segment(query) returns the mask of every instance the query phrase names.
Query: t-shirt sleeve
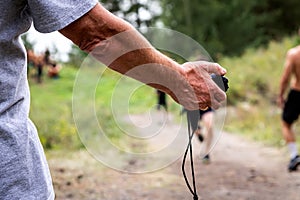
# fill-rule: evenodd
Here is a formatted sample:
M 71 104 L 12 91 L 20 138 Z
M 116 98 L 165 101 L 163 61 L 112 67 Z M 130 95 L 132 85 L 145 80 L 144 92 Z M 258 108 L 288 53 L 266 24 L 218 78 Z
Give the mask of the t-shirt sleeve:
M 43 33 L 47 33 L 59 30 L 65 27 L 79 18 L 85 14 L 93 8 L 98 2 L 97 0 L 28 0 L 28 3 L 31 15 L 33 19 L 33 23 L 36 30 Z

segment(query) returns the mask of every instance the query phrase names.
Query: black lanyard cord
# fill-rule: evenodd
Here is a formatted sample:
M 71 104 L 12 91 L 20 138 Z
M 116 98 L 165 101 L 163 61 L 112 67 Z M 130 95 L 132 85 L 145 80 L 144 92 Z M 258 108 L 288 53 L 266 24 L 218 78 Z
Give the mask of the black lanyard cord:
M 189 141 L 186 150 L 184 154 L 182 165 L 182 172 L 187 186 L 190 191 L 193 195 L 193 199 L 196 200 L 198 200 L 198 194 L 197 196 L 196 186 L 194 170 L 193 156 L 192 147 L 192 139 L 194 134 L 194 130 L 191 134 L 191 129 L 190 118 L 188 114 L 187 115 L 188 131 Z M 190 184 L 186 174 L 185 171 L 185 164 L 188 152 L 189 150 L 190 152 L 190 161 L 192 177 L 193 190 Z
M 182 165 L 182 171 L 186 184 L 190 191 L 193 195 L 193 200 L 198 200 L 198 195 L 197 195 L 195 179 L 194 168 L 193 158 L 192 145 L 192 140 L 193 136 L 198 124 L 198 120 L 200 119 L 200 115 L 199 110 L 191 111 L 185 110 L 187 111 L 187 115 L 188 131 L 189 141 L 186 150 L 184 154 Z M 227 78 L 223 76 L 212 74 L 211 77 L 212 79 L 219 87 L 221 89 L 225 92 L 228 90 L 229 86 L 228 87 L 228 82 L 229 82 Z M 190 151 L 190 161 L 192 177 L 193 189 L 192 188 L 185 172 L 185 164 L 188 151 Z M 191 127 L 192 129 L 192 134 L 191 131 Z

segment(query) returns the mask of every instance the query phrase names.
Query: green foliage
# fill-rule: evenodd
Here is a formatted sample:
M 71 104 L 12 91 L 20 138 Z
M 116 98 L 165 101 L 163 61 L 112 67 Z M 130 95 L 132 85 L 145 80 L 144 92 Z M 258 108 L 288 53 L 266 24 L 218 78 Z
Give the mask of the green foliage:
M 277 93 L 278 95 L 279 86 L 279 82 L 287 50 L 295 45 L 295 38 L 286 38 L 280 42 L 271 41 L 266 48 L 253 49 L 249 49 L 240 57 L 226 57 L 220 58 L 219 62 L 229 71 L 227 75 L 230 81 L 230 89 L 228 92 L 228 101 L 231 105 L 235 105 L 241 101 L 247 101 L 255 104 L 262 98 L 270 103 L 274 104 Z
M 134 26 L 137 28 L 146 27 L 153 25 L 158 18 L 159 14 L 157 11 L 157 6 L 155 9 L 155 3 L 156 5 L 157 1 L 149 0 L 144 1 L 136 0 L 132 0 L 128 1 L 124 0 L 101 0 L 100 2 L 111 12 L 124 19 L 128 21 Z
M 248 138 L 265 144 L 279 147 L 285 144 L 281 133 L 280 120 L 280 110 L 273 105 L 267 104 L 267 102 L 263 103 L 262 100 L 260 105 L 253 105 L 250 103 L 244 102 L 240 104 L 236 107 L 229 107 L 225 123 L 225 130 L 231 133 L 235 133 L 240 134 Z
M 298 19 L 300 18 L 298 10 L 299 6 L 299 1 L 293 0 L 284 1 L 276 0 L 254 0 L 250 1 L 230 0 L 225 1 L 221 0 L 188 0 L 184 1 L 178 0 L 162 0 L 161 5 L 164 11 L 161 16 L 164 24 L 172 29 L 179 31 L 188 35 L 197 41 L 211 54 L 214 59 L 218 59 L 220 55 L 241 55 L 245 49 L 251 47 L 256 47 L 267 44 L 270 39 L 279 39 L 288 34 L 294 33 L 300 25 Z
M 72 119 L 72 115 L 71 111 L 72 105 L 72 101 L 71 97 L 72 92 L 73 82 L 76 72 L 73 68 L 65 67 L 61 71 L 59 79 L 52 79 L 44 78 L 43 84 L 36 84 L 35 81 L 30 82 L 31 92 L 31 109 L 30 116 L 33 121 L 36 125 L 38 130 L 41 141 L 43 145 L 46 149 L 52 149 L 65 147 L 68 148 L 77 148 L 81 146 L 81 144 L 78 138 L 76 133 L 76 129 Z
M 73 87 L 77 72 L 76 68 L 68 66 L 64 66 L 60 74 L 60 79 L 52 79 L 44 78 L 43 84 L 36 84 L 35 81 L 30 81 L 31 93 L 31 109 L 30 116 L 37 127 L 42 144 L 47 149 L 59 149 L 63 148 L 72 149 L 76 149 L 82 147 L 81 142 L 77 134 L 77 130 L 73 120 L 72 103 Z M 116 85 L 122 76 L 115 72 L 108 70 L 101 76 L 101 81 L 99 82 L 95 92 L 95 99 L 91 99 L 97 115 L 97 118 L 108 137 L 115 143 L 122 145 L 122 132 L 119 128 L 118 124 L 123 122 L 116 122 L 111 109 L 113 94 L 116 90 L 121 93 L 119 95 L 129 98 L 129 102 L 123 102 L 129 106 L 114 105 L 121 113 L 128 114 L 133 114 L 145 112 L 154 107 L 156 100 L 156 95 L 155 90 L 145 85 L 137 88 L 131 95 L 129 89 L 141 84 L 129 78 L 125 78 L 123 84 Z M 92 68 L 84 72 L 83 76 L 86 76 L 85 86 L 88 87 L 95 84 L 90 76 L 98 76 L 98 72 Z M 88 126 L 90 119 L 86 119 L 87 132 L 97 133 L 97 128 Z M 177 109 L 174 102 L 169 102 L 171 111 Z M 123 98 L 119 98 L 117 102 L 122 102 Z M 123 124 L 125 127 L 130 125 Z

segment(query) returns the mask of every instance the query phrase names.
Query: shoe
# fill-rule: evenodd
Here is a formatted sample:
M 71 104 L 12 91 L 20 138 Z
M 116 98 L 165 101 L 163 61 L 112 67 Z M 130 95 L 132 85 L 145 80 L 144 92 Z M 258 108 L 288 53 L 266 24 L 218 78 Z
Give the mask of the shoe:
M 298 154 L 295 158 L 291 159 L 291 160 L 288 166 L 288 170 L 289 172 L 296 171 L 297 171 L 297 168 L 300 164 L 300 158 Z
M 207 153 L 202 159 L 203 164 L 209 164 L 210 162 L 210 157 Z

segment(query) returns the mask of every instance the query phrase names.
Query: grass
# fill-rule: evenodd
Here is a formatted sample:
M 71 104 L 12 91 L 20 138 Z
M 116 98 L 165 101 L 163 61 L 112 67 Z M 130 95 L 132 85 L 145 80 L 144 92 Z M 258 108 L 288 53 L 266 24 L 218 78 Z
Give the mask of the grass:
M 47 149 L 60 149 L 64 148 L 73 149 L 77 149 L 83 146 L 78 136 L 78 129 L 91 133 L 96 134 L 100 126 L 105 133 L 112 141 L 120 146 L 127 141 L 121 140 L 122 131 L 120 126 L 130 130 L 131 127 L 119 120 L 122 115 L 143 113 L 156 106 L 156 94 L 155 90 L 146 85 L 142 85 L 136 81 L 129 78 L 125 78 L 117 73 L 107 69 L 103 74 L 101 68 L 89 67 L 84 70 L 80 71 L 80 76 L 78 76 L 78 69 L 71 66 L 65 65 L 61 71 L 59 79 L 50 79 L 44 76 L 42 84 L 37 84 L 34 78 L 30 78 L 31 100 L 31 106 L 30 117 L 37 127 L 42 144 Z M 79 97 L 79 104 L 82 108 L 74 113 L 72 107 L 72 100 L 76 101 Z M 175 110 L 179 107 L 169 98 L 170 110 Z M 96 113 L 98 124 L 91 123 L 94 119 L 94 113 Z M 80 118 L 75 125 L 74 119 L 77 115 Z M 75 80 L 77 80 L 76 88 L 74 88 Z M 111 111 L 117 111 L 116 115 Z
M 43 83 L 38 85 L 33 78 L 30 79 L 31 99 L 31 107 L 30 116 L 33 121 L 36 125 L 38 130 L 41 141 L 43 145 L 46 149 L 51 149 L 60 148 L 63 146 L 70 148 L 77 148 L 81 146 L 77 136 L 76 131 L 75 124 L 73 123 L 71 109 L 72 111 L 72 94 L 73 82 L 76 74 L 76 70 L 72 68 L 68 67 L 64 67 L 60 74 L 61 78 L 57 79 L 48 79 L 47 77 L 43 77 Z

